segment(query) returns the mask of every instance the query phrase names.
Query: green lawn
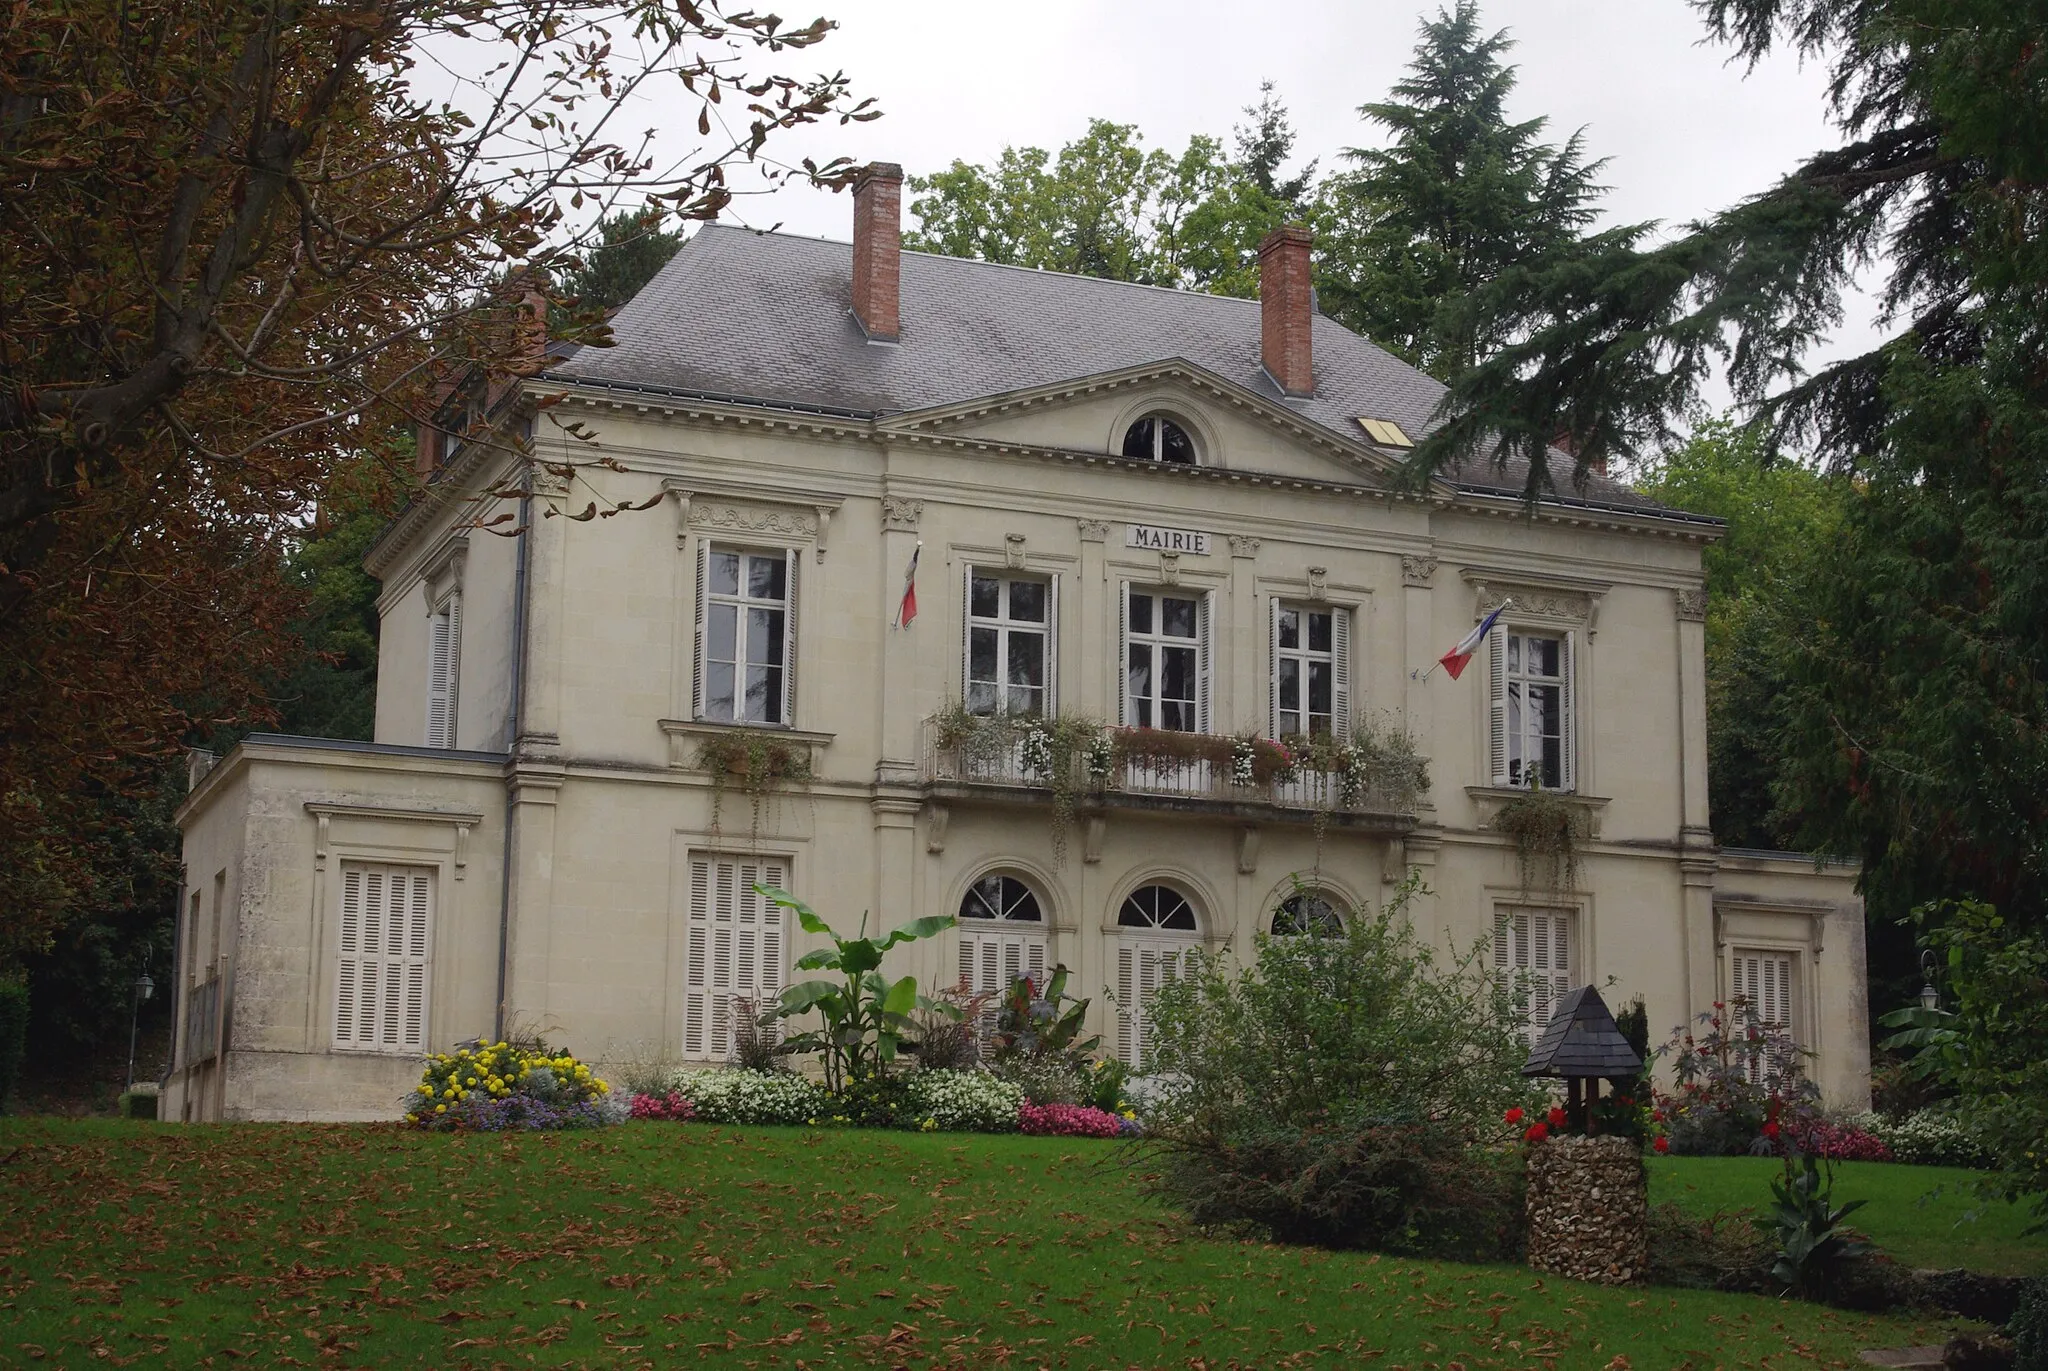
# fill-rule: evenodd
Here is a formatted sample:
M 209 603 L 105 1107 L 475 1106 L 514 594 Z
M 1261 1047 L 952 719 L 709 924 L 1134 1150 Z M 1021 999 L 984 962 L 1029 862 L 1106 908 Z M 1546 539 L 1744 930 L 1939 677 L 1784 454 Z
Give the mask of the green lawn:
M 1864 1199 L 1869 1202 L 1848 1220 L 1903 1263 L 1925 1267 L 1965 1267 L 1982 1272 L 2008 1274 L 2048 1274 L 2048 1235 L 2022 1236 L 2032 1217 L 2026 1209 L 1976 1195 L 1972 1172 L 1962 1169 L 1845 1161 L 1835 1166 L 1837 1201 Z M 1673 1201 L 1702 1214 L 1747 1207 L 1761 1211 L 1770 1200 L 1769 1179 L 1782 1171 L 1782 1162 L 1771 1158 L 1663 1158 L 1651 1158 L 1651 1201 Z
M 635 1124 L 598 1134 L 448 1137 L 379 1127 L 175 1126 L 12 1119 L 0 1121 L 0 1364 L 334 1366 L 1087 1367 L 1364 1366 L 1384 1370 L 1853 1366 L 1855 1348 L 1934 1341 L 1940 1330 L 1752 1297 L 1572 1285 L 1511 1267 L 1473 1267 L 1209 1240 L 1189 1233 L 1137 1198 L 1110 1145 L 1052 1140 Z

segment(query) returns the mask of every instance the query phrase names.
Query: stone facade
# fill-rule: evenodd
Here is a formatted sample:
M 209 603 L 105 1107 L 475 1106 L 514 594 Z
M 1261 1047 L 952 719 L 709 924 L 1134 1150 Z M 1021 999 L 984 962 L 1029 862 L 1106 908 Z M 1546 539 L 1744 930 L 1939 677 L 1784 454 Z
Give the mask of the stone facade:
M 1547 1139 L 1530 1147 L 1527 1178 L 1528 1264 L 1536 1271 L 1610 1285 L 1638 1284 L 1647 1274 L 1647 1179 L 1639 1142 L 1621 1137 L 1564 1136 Z

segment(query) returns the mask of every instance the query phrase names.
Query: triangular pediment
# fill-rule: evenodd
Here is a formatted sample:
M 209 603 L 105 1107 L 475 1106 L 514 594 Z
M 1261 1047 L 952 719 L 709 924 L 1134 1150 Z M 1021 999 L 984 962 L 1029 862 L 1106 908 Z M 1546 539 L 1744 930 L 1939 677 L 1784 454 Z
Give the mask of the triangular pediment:
M 1122 435 L 1132 421 L 1157 410 L 1182 422 L 1196 442 L 1201 466 L 1283 478 L 1388 488 L 1402 485 L 1400 459 L 1362 440 L 1352 441 L 1293 411 L 1281 400 L 1264 396 L 1183 359 L 1173 359 L 897 414 L 877 424 L 882 431 L 950 438 L 1042 451 L 1120 454 Z

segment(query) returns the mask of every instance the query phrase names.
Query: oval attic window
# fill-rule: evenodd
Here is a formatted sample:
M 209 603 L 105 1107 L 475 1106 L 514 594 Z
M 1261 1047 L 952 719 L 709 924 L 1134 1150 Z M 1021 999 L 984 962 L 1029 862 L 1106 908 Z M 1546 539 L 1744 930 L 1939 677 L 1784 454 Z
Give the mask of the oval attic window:
M 1193 465 L 1196 459 L 1195 447 L 1187 432 L 1181 425 L 1164 415 L 1154 414 L 1139 419 L 1127 428 L 1122 447 L 1122 455 L 1129 458 Z

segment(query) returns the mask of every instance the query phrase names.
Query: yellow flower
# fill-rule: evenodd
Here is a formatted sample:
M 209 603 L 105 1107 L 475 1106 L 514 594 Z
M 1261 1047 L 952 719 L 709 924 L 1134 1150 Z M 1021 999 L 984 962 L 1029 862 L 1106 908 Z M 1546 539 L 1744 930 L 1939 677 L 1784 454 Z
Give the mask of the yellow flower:
M 443 1104 L 437 1104 L 434 1111 L 438 1114 L 445 1113 L 447 1105 Z

